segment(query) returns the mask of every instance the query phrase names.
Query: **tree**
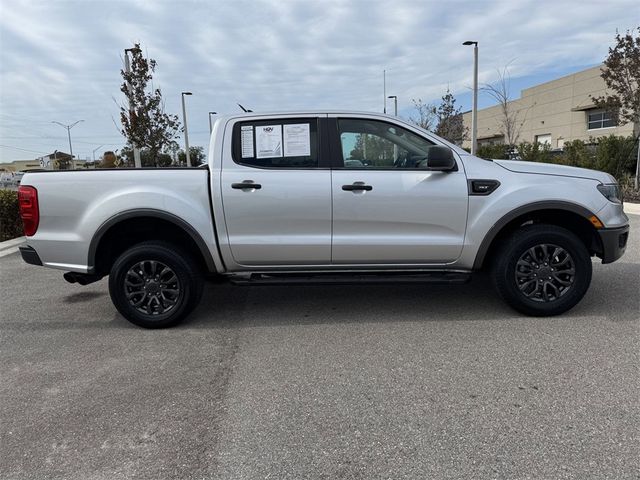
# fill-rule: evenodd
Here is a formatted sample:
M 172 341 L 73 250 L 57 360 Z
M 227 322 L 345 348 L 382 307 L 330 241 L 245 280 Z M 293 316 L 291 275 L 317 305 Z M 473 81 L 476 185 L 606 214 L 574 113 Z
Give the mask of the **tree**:
M 121 132 L 126 138 L 129 146 L 133 147 L 144 148 L 148 151 L 149 158 L 147 162 L 155 166 L 160 166 L 160 154 L 172 146 L 181 130 L 177 115 L 167 114 L 160 89 L 151 87 L 151 91 L 146 91 L 156 69 L 156 60 L 144 58 L 139 44 L 135 44 L 131 52 L 131 72 L 120 70 L 124 81 L 120 89 L 128 100 L 128 106 L 120 105 Z
M 436 123 L 436 109 L 434 105 L 424 103 L 421 98 L 416 99 L 412 99 L 412 102 L 416 111 L 417 117 L 410 117 L 409 121 L 425 130 L 432 131 L 435 123 Z
M 195 166 L 202 165 L 206 160 L 206 156 L 203 147 L 199 146 L 194 147 L 189 148 L 191 164 Z M 186 155 L 184 150 L 181 150 L 177 153 L 178 163 L 180 166 L 186 165 Z
M 466 137 L 468 130 L 464 125 L 461 111 L 461 107 L 456 108 L 455 103 L 455 98 L 448 87 L 446 93 L 442 98 L 442 101 L 435 111 L 437 122 L 435 133 L 439 136 L 459 146 Z
M 612 113 L 617 123 L 633 123 L 636 142 L 640 139 L 640 27 L 637 27 L 637 37 L 634 37 L 634 31 L 627 31 L 625 35 L 616 34 L 614 46 L 609 48 L 608 55 L 604 62 L 604 66 L 601 70 L 601 75 L 608 89 L 607 93 L 601 97 L 592 98 L 596 106 Z M 640 165 L 640 144 L 637 152 L 634 187 L 637 191 L 639 187 Z
M 485 91 L 498 102 L 501 111 L 500 124 L 501 132 L 504 136 L 505 142 L 512 150 L 518 142 L 527 112 L 525 110 L 524 115 L 511 103 L 509 86 L 510 80 L 507 66 L 502 71 L 498 71 L 499 79 L 494 85 L 488 84 L 483 85 L 482 90 Z
M 168 167 L 173 165 L 173 157 L 168 153 L 166 152 L 156 153 L 155 158 L 149 149 L 144 148 L 140 150 L 141 163 L 143 167 Z M 133 148 L 128 145 L 123 148 L 120 155 L 125 164 L 129 166 L 134 166 L 134 161 Z
M 116 168 L 117 158 L 116 154 L 112 151 L 105 151 L 102 157 L 102 161 L 100 163 L 100 168 Z
M 389 159 L 395 159 L 394 154 L 394 144 L 384 138 L 374 134 L 361 133 L 357 135 L 354 148 L 350 153 L 350 159 L 367 161 L 369 165 L 376 166 L 387 166 Z

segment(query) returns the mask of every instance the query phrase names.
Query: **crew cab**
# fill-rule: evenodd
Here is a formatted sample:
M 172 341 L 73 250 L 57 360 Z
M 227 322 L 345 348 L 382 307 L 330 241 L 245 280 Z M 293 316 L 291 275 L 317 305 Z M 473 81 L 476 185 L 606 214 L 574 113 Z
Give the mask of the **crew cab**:
M 151 328 L 174 326 L 194 309 L 202 295 L 204 280 L 210 275 L 243 285 L 369 282 L 465 283 L 476 270 L 489 270 L 497 291 L 512 308 L 529 315 L 558 315 L 578 304 L 590 285 L 593 255 L 610 264 L 625 252 L 629 229 L 616 179 L 606 173 L 572 167 L 507 160 L 483 160 L 402 119 L 375 113 L 337 112 L 302 112 L 298 113 L 250 113 L 217 117 L 212 129 L 207 164 L 197 168 L 127 169 L 27 173 L 20 184 L 19 199 L 27 243 L 20 252 L 27 263 L 63 270 L 65 280 L 84 285 L 108 276 L 111 299 L 120 313 L 136 325 Z

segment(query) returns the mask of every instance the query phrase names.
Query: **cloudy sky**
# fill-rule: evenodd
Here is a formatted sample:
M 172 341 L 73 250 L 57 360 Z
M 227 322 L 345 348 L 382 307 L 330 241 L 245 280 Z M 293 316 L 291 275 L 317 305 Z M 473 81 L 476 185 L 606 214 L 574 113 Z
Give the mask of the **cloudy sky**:
M 32 158 L 57 150 L 69 151 L 65 130 L 51 121 L 66 123 L 85 120 L 72 129 L 74 153 L 84 158 L 125 144 L 113 122 L 119 117 L 116 102 L 123 100 L 119 90 L 123 50 L 139 40 L 147 54 L 158 62 L 154 85 L 162 89 L 168 112 L 181 114 L 180 91 L 192 91 L 194 95 L 188 98 L 188 119 L 191 145 L 207 145 L 208 111 L 236 112 L 238 102 L 256 111 L 331 108 L 381 111 L 383 106 L 382 71 L 387 69 L 387 94 L 398 94 L 400 111 L 405 116 L 411 113 L 411 98 L 434 100 L 449 86 L 465 109 L 469 107 L 473 51 L 460 43 L 468 39 L 480 42 L 480 82 L 495 81 L 496 70 L 510 64 L 512 94 L 517 97 L 522 88 L 597 64 L 603 60 L 615 33 L 640 25 L 640 9 L 637 0 L 584 0 L 578 1 L 506 0 L 441 1 L 409 0 L 336 0 L 200 1 L 0 0 L 0 162 Z M 481 106 L 489 104 L 491 99 L 480 97 Z

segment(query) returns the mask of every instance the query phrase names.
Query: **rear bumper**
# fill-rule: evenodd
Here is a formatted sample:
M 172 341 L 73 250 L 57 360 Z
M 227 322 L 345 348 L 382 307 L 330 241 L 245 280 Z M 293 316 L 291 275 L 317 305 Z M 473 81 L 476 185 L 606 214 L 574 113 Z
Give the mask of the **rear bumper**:
M 630 227 L 627 225 L 622 227 L 598 230 L 602 245 L 602 263 L 604 264 L 613 262 L 620 258 L 624 254 L 627 245 Z
M 29 264 L 41 266 L 43 265 L 41 260 L 39 256 L 33 247 L 29 246 L 19 246 L 19 250 L 24 261 Z

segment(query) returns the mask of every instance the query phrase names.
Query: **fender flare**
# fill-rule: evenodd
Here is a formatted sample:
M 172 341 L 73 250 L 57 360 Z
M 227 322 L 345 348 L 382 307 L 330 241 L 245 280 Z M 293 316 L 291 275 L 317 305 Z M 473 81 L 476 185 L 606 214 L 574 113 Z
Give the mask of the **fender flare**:
M 106 232 L 112 227 L 125 220 L 140 217 L 151 217 L 161 219 L 171 223 L 185 232 L 194 241 L 203 257 L 207 268 L 209 272 L 216 272 L 215 263 L 207 245 L 195 228 L 179 217 L 170 213 L 164 211 L 152 209 L 134 209 L 118 213 L 107 220 L 97 229 L 92 238 L 89 246 L 88 257 L 89 273 L 92 273 L 95 268 L 95 258 L 99 244 Z
M 581 205 L 570 202 L 562 201 L 540 201 L 524 205 L 516 208 L 506 214 L 493 224 L 485 236 L 476 254 L 473 269 L 476 270 L 481 268 L 491 245 L 502 229 L 509 223 L 518 217 L 524 214 L 540 210 L 562 210 L 576 214 L 587 220 L 594 214 L 589 210 Z

